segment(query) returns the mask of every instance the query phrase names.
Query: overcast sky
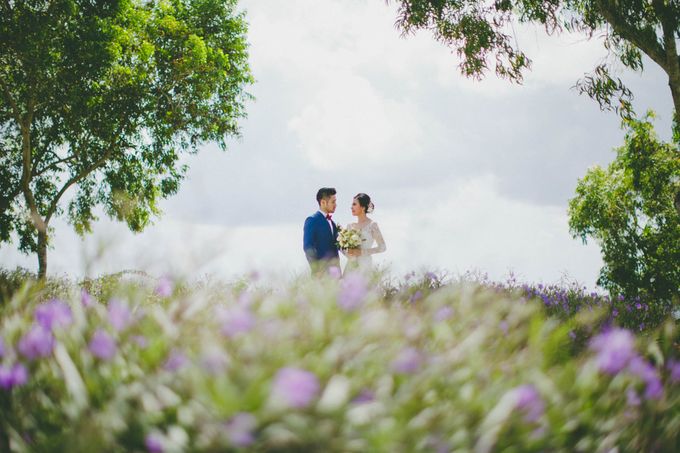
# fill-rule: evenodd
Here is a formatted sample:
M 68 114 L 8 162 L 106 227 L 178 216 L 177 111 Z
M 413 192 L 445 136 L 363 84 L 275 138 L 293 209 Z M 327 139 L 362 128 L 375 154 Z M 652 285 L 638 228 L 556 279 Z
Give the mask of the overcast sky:
M 585 245 L 569 236 L 566 209 L 578 179 L 594 164 L 606 165 L 614 157 L 613 148 L 622 144 L 623 136 L 616 114 L 600 111 L 596 103 L 570 87 L 606 55 L 601 42 L 574 35 L 547 38 L 539 27 L 515 27 L 518 43 L 535 62 L 522 87 L 490 76 L 478 83 L 459 75 L 456 56 L 424 33 L 402 39 L 395 27 L 396 9 L 378 0 L 242 0 L 250 24 L 251 64 L 257 82 L 250 90 L 257 100 L 249 104 L 249 118 L 243 121 L 243 139 L 233 142 L 226 153 L 209 144 L 187 161 L 191 168 L 179 194 L 163 203 L 164 216 L 142 234 L 132 234 L 123 226 L 102 219 L 94 234 L 81 241 L 64 222 L 56 222 L 55 249 L 49 252 L 49 272 L 79 275 L 140 268 L 156 275 L 166 273 L 199 276 L 207 273 L 228 279 L 253 269 L 289 276 L 307 270 L 301 244 L 303 219 L 316 210 L 315 192 L 323 185 L 339 189 L 336 220 L 343 225 L 353 220 L 348 209 L 356 192 L 368 192 L 376 206 L 373 219 L 379 223 L 387 244 L 387 252 L 375 257 L 378 263 L 390 266 L 398 276 L 412 269 L 446 269 L 455 274 L 475 269 L 500 279 L 511 270 L 527 281 L 556 281 L 565 275 L 593 287 L 601 264 L 597 245 Z M 665 76 L 649 61 L 644 75 L 621 73 L 634 91 L 637 112 L 652 108 L 659 114 L 657 126 L 662 137 L 669 136 L 671 103 Z M 20 265 L 36 270 L 36 257 L 24 257 L 3 244 L 0 257 L 5 267 Z

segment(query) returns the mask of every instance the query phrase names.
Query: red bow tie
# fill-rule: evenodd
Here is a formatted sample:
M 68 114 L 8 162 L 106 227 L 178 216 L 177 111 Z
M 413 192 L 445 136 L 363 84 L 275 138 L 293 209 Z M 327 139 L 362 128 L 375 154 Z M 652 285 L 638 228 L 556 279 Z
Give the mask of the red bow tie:
M 332 219 L 332 215 L 331 214 L 327 214 L 326 217 L 327 220 L 331 220 Z

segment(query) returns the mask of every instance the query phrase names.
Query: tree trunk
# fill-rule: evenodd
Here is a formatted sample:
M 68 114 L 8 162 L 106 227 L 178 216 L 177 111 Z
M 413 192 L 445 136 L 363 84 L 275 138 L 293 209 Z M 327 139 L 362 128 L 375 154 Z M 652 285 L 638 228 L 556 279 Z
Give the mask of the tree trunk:
M 39 267 L 38 272 L 38 278 L 42 280 L 46 278 L 47 266 L 47 229 L 43 230 L 38 230 L 38 246 L 37 251 Z

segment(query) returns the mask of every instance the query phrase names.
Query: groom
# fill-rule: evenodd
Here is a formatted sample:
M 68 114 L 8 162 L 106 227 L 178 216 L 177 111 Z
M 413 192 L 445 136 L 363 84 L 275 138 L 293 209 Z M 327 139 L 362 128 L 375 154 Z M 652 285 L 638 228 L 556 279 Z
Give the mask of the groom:
M 336 225 L 332 219 L 332 215 L 335 211 L 336 207 L 336 190 L 333 188 L 320 188 L 316 197 L 319 207 L 319 211 L 305 219 L 303 234 L 303 248 L 307 259 L 314 275 L 321 275 L 327 272 L 331 267 L 335 266 L 339 268 L 339 256 L 336 243 L 338 231 Z

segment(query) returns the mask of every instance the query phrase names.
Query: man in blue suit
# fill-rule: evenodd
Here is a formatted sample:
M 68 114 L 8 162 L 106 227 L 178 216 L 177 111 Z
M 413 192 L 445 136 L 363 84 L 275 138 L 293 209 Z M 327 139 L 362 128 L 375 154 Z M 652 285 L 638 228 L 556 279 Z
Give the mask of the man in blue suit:
M 317 193 L 316 199 L 319 205 L 319 210 L 305 220 L 303 234 L 303 248 L 307 259 L 314 275 L 321 275 L 327 272 L 329 268 L 335 266 L 339 268 L 339 255 L 336 242 L 338 232 L 336 224 L 332 221 L 332 215 L 335 211 L 337 202 L 336 199 L 336 190 L 333 188 L 321 188 Z

